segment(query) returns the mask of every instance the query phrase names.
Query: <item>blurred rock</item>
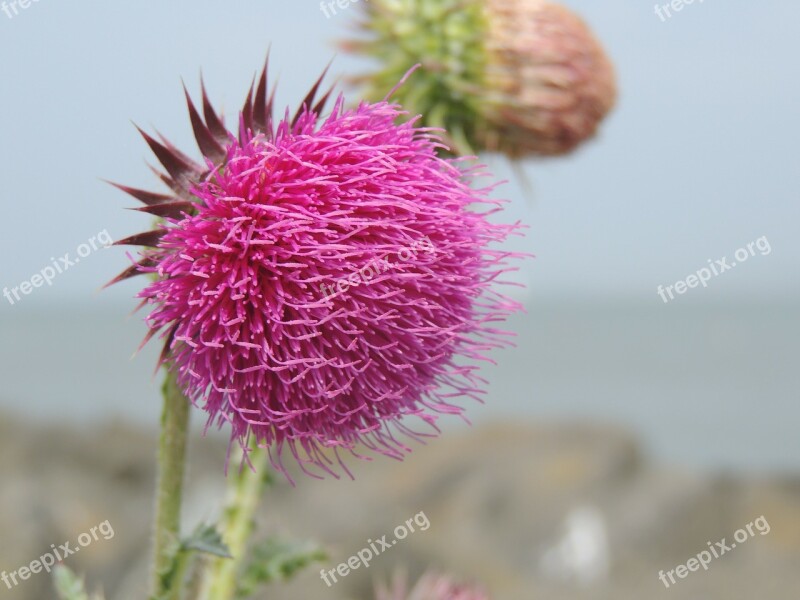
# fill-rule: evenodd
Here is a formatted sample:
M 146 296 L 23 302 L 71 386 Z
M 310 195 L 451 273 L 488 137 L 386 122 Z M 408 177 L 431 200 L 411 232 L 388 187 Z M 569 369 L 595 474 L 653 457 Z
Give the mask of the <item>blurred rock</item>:
M 705 598 L 796 598 L 800 589 L 800 478 L 765 478 L 709 477 L 655 467 L 645 462 L 630 434 L 610 428 L 570 425 L 537 426 L 496 425 L 451 434 L 420 447 L 402 464 L 385 458 L 352 466 L 357 481 L 298 478 L 295 489 L 280 480 L 269 492 L 259 519 L 259 533 L 278 532 L 298 538 L 321 540 L 330 551 L 330 570 L 382 536 L 393 539 L 395 527 L 423 512 L 430 525 L 426 531 L 418 530 L 373 559 L 369 569 L 357 569 L 329 588 L 321 581 L 318 566 L 289 585 L 270 591 L 271 600 L 371 599 L 372 581 L 405 566 L 414 576 L 431 567 L 483 582 L 497 600 L 619 600 L 668 597 L 674 600 Z M 155 435 L 116 424 L 100 430 L 69 431 L 57 426 L 39 427 L 4 419 L 0 423 L 0 570 L 13 571 L 59 545 L 108 520 L 114 531 L 113 539 L 100 538 L 64 562 L 73 569 L 86 574 L 91 587 L 103 587 L 109 600 L 140 600 L 146 597 L 152 496 L 155 474 Z M 184 528 L 216 518 L 224 491 L 225 441 L 192 437 Z M 676 568 L 724 537 L 731 543 L 735 532 L 763 515 L 771 528 L 767 535 L 756 534 L 709 565 L 666 589 L 657 573 Z M 10 591 L 0 582 L 3 598 L 14 600 L 44 600 L 53 597 L 48 575 L 39 573 Z

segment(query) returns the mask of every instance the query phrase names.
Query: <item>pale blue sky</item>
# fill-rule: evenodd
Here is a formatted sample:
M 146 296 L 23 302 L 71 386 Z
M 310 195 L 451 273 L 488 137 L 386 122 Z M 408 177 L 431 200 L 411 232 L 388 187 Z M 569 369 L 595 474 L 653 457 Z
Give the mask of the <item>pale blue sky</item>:
M 798 158 L 800 82 L 798 74 L 800 3 L 784 0 L 761 3 L 743 0 L 696 2 L 664 23 L 654 13 L 654 3 L 642 0 L 572 1 L 607 46 L 619 70 L 620 103 L 596 141 L 568 159 L 526 164 L 536 199 L 526 199 L 516 183 L 500 189 L 514 201 L 510 216 L 524 218 L 532 227 L 522 247 L 538 256 L 525 273 L 536 295 L 581 299 L 627 297 L 659 302 L 655 286 L 673 282 L 765 235 L 773 253 L 757 257 L 680 300 L 722 302 L 753 296 L 766 299 L 800 293 L 800 223 Z M 152 157 L 129 121 L 158 129 L 182 148 L 193 149 L 180 83 L 181 76 L 195 93 L 201 67 L 212 97 L 232 115 L 271 43 L 273 72 L 280 75 L 279 106 L 296 102 L 334 54 L 333 40 L 345 36 L 358 9 L 353 6 L 328 20 L 314 1 L 239 0 L 231 4 L 204 0 L 115 2 L 39 0 L 11 20 L 0 12 L 0 80 L 3 90 L 0 117 L 0 262 L 0 286 L 15 286 L 105 228 L 117 239 L 147 228 L 148 218 L 122 209 L 135 203 L 101 182 L 100 177 L 148 188 L 159 187 L 143 162 Z M 128 284 L 95 296 L 94 290 L 127 264 L 122 249 L 96 253 L 23 301 L 29 304 L 107 303 L 130 298 L 139 284 Z M 334 77 L 355 72 L 364 64 L 340 54 L 332 67 Z M 499 177 L 514 177 L 503 161 L 495 160 Z M 3 300 L 0 310 L 14 310 Z
M 800 173 L 798 169 L 800 5 L 796 0 L 708 0 L 693 4 L 663 23 L 648 0 L 570 0 L 596 30 L 618 67 L 621 101 L 597 140 L 567 159 L 525 164 L 535 195 L 527 199 L 516 182 L 499 189 L 512 203 L 508 220 L 522 218 L 531 225 L 529 236 L 516 247 L 538 255 L 523 272 L 534 298 L 527 316 L 514 320 L 521 347 L 503 354 L 498 369 L 490 370 L 491 400 L 485 407 L 469 407 L 476 424 L 498 415 L 603 420 L 630 426 L 660 459 L 712 466 L 797 468 L 797 300 L 800 296 Z M 148 189 L 159 189 L 144 162 L 154 160 L 130 122 L 158 129 L 183 149 L 194 149 L 180 79 L 196 94 L 201 67 L 213 100 L 233 115 L 271 43 L 273 73 L 280 75 L 278 105 L 295 105 L 335 53 L 333 41 L 346 35 L 357 9 L 352 7 L 328 20 L 312 0 L 163 1 L 40 0 L 10 20 L 0 11 L 0 287 L 14 287 L 102 230 L 119 239 L 149 227 L 149 218 L 123 209 L 136 203 L 99 180 L 105 178 Z M 126 360 L 144 335 L 143 313 L 125 322 L 142 279 L 96 294 L 96 289 L 127 265 L 124 248 L 94 253 L 14 307 L 0 299 L 0 406 L 28 416 L 78 420 L 119 415 L 155 424 L 158 413 L 158 381 L 151 376 L 159 344 L 151 343 L 135 361 Z M 764 236 L 770 241 L 771 255 L 757 256 L 666 306 L 657 295 L 656 286 L 674 282 Z M 340 54 L 332 66 L 333 77 L 358 72 L 366 64 Z M 494 158 L 499 179 L 514 177 L 507 164 Z M 34 311 L 65 306 L 76 310 L 68 315 Z M 754 306 L 725 307 L 754 299 Z

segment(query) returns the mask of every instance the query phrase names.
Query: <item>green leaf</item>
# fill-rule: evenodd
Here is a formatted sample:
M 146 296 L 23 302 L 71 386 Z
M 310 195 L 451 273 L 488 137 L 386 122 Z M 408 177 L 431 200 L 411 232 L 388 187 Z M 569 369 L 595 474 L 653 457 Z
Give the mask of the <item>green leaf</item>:
M 318 545 L 311 542 L 295 542 L 273 537 L 255 547 L 252 553 L 253 557 L 241 577 L 237 594 L 237 600 L 245 600 L 254 594 L 260 586 L 279 581 L 286 581 L 293 577 L 296 573 L 315 562 L 320 562 L 327 559 L 327 553 Z
M 86 591 L 83 579 L 79 577 L 68 568 L 62 565 L 57 565 L 53 571 L 54 585 L 58 596 L 60 600 L 103 600 L 102 595 L 97 594 L 90 597 Z
M 201 523 L 188 538 L 183 539 L 176 543 L 170 553 L 170 558 L 166 569 L 159 573 L 163 592 L 150 598 L 150 600 L 167 600 L 177 597 L 175 594 L 180 592 L 184 583 L 185 575 L 196 553 L 203 553 L 225 558 L 232 558 L 215 525 Z
M 191 550 L 213 555 L 224 558 L 232 558 L 228 548 L 223 541 L 221 536 L 215 526 L 201 524 L 188 539 L 184 540 L 183 545 L 184 550 Z

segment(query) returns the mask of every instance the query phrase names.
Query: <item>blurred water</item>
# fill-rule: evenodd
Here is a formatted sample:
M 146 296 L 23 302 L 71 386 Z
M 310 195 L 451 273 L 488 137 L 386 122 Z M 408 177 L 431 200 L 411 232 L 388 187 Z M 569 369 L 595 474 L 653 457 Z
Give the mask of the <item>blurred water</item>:
M 716 307 L 659 303 L 655 301 L 612 306 L 535 301 L 528 308 L 528 314 L 514 318 L 509 327 L 519 332 L 518 348 L 496 354 L 500 366 L 486 369 L 491 385 L 488 403 L 468 407 L 473 423 L 502 418 L 555 421 L 568 419 L 623 424 L 640 436 L 649 452 L 662 461 L 706 468 L 800 470 L 800 438 L 796 430 L 800 417 L 800 376 L 798 372 L 800 321 L 795 304 Z M 22 306 L 0 311 L 0 409 L 38 420 L 84 422 L 117 417 L 155 426 L 159 410 L 158 382 L 152 375 L 159 344 L 152 344 L 133 360 L 129 360 L 145 332 L 139 317 L 124 318 L 129 307 L 104 306 L 96 312 L 39 310 Z

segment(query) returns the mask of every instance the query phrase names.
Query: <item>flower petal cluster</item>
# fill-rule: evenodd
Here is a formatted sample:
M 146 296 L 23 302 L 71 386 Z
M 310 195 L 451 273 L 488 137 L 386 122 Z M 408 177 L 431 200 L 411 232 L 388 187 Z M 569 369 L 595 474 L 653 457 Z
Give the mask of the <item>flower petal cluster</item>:
M 497 292 L 496 286 L 514 255 L 495 247 L 520 226 L 499 224 L 491 217 L 503 204 L 489 197 L 493 187 L 475 188 L 476 168 L 436 156 L 442 141 L 387 100 L 347 109 L 341 95 L 327 115 L 322 114 L 328 94 L 315 103 L 319 81 L 294 115 L 274 119 L 265 69 L 241 110 L 237 134 L 227 130 L 203 91 L 203 118 L 187 94 L 190 117 L 204 161 L 195 162 L 166 141 L 142 134 L 166 170 L 159 175 L 173 193 L 162 195 L 119 186 L 146 204 L 145 211 L 163 218 L 157 229 L 120 242 L 145 246 L 138 261 L 116 280 L 147 272 L 153 279 L 141 292 L 151 336 L 162 335 L 165 343 L 163 359 L 177 373 L 179 385 L 189 399 L 208 413 L 209 424 L 229 424 L 233 439 L 245 444 L 252 436 L 270 451 L 274 465 L 283 472 L 287 453 L 312 475 L 348 473 L 343 455 L 376 452 L 400 459 L 410 450 L 405 440 L 434 435 L 441 414 L 463 415 L 462 399 L 482 399 L 485 382 L 476 371 L 491 349 L 507 345 L 509 336 L 496 325 L 521 306 Z M 377 263 L 391 265 L 355 282 L 352 276 Z M 421 432 L 407 421 L 414 416 L 425 426 Z M 340 280 L 354 281 L 350 286 L 332 286 Z M 430 251 L 417 251 L 422 239 Z
M 489 596 L 484 591 L 477 587 L 457 583 L 450 577 L 433 573 L 428 573 L 422 577 L 411 591 L 407 592 L 407 585 L 404 579 L 400 577 L 396 578 L 391 589 L 381 588 L 377 590 L 376 600 L 489 600 Z

